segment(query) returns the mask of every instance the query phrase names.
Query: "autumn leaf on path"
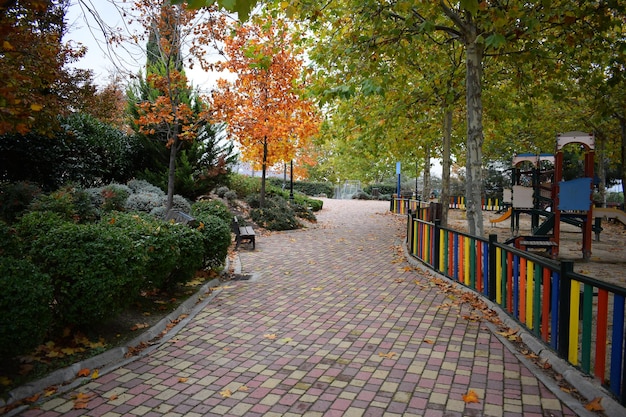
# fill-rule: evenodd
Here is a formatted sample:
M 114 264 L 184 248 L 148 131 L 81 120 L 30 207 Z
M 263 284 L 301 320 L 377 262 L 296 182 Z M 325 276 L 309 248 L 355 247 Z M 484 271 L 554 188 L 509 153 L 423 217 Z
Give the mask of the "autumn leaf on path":
M 396 283 L 401 283 L 405 282 L 405 280 L 401 278 L 398 278 L 393 281 Z
M 266 334 L 265 333 L 264 338 L 271 340 L 275 340 L 276 338 L 276 334 Z
M 477 395 L 475 391 L 473 390 L 468 390 L 470 391 L 466 394 L 462 396 L 464 402 L 467 403 L 479 403 L 479 400 Z
M 398 354 L 395 354 L 397 353 L 391 351 L 391 352 L 386 353 L 380 352 L 378 354 L 379 356 L 384 358 L 391 359 Z
M 96 369 L 91 375 L 91 379 L 97 379 L 99 376 L 99 371 Z
M 228 398 L 231 397 L 232 393 L 229 389 L 224 389 L 226 390 L 220 391 L 220 395 L 224 398 Z
M 591 411 L 604 411 L 604 409 L 601 404 L 602 397 L 597 397 L 583 407 L 588 410 Z
M 82 368 L 84 369 L 79 370 L 77 374 L 77 376 L 82 377 L 86 377 L 90 375 L 91 374 L 91 370 L 87 368 Z
M 242 385 L 242 386 L 238 388 L 238 391 L 245 392 L 249 391 L 249 389 L 246 385 Z
M 76 409 L 83 409 L 87 408 L 89 400 L 90 399 L 95 395 L 93 394 L 87 394 L 78 392 L 74 398 L 74 404 L 73 408 Z
M 188 378 L 186 377 L 182 377 L 178 379 L 178 382 L 183 383 L 184 383 L 188 381 Z

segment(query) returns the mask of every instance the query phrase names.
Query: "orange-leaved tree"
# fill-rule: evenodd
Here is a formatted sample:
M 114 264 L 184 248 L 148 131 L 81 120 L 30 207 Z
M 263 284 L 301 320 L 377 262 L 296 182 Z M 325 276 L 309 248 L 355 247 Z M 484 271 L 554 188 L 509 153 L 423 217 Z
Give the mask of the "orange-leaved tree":
M 146 27 L 144 35 L 148 36 L 146 77 L 143 94 L 131 94 L 136 129 L 141 133 L 165 142 L 170 151 L 168 173 L 167 211 L 172 208 L 173 202 L 177 153 L 185 142 L 194 140 L 208 121 L 208 114 L 204 105 L 200 100 L 194 100 L 184 69 L 185 62 L 192 66 L 195 60 L 204 68 L 210 68 L 206 55 L 207 45 L 216 40 L 211 33 L 222 33 L 224 24 L 224 16 L 213 9 L 209 10 L 200 18 L 197 10 L 190 10 L 184 5 L 174 5 L 168 0 L 136 0 L 134 8 L 140 13 L 139 21 Z
M 265 181 L 267 169 L 274 165 L 297 158 L 299 151 L 306 148 L 310 138 L 317 133 L 320 120 L 319 114 L 313 102 L 305 97 L 306 73 L 303 69 L 302 51 L 298 46 L 298 35 L 290 31 L 286 21 L 263 14 L 244 24 L 237 24 L 230 36 L 224 38 L 224 53 L 227 59 L 218 64 L 218 68 L 236 74 L 234 81 L 220 79 L 212 97 L 215 120 L 226 123 L 229 137 L 239 143 L 243 160 L 249 161 L 262 168 L 260 203 L 263 207 L 265 196 Z
M 67 64 L 75 61 L 84 55 L 84 48 L 65 43 L 62 39 L 68 27 L 65 21 L 66 2 L 49 0 L 14 0 L 0 2 L 0 72 L 2 76 L 0 83 L 0 135 L 7 133 L 16 133 L 25 134 L 31 131 L 40 133 L 51 134 L 58 125 L 58 114 L 67 114 L 73 109 L 79 107 L 85 97 L 92 93 L 95 89 L 91 84 L 91 75 L 89 71 L 70 69 Z

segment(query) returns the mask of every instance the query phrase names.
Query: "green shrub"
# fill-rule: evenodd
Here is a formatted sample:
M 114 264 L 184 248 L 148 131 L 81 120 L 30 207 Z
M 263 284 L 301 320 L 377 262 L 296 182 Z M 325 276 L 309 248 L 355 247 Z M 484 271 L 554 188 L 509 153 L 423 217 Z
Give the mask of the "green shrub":
M 38 267 L 50 275 L 54 287 L 56 323 L 61 326 L 72 325 L 90 325 L 111 317 L 127 306 L 137 297 L 142 281 L 142 275 L 146 267 L 146 255 L 137 249 L 136 244 L 120 229 L 101 224 L 90 224 L 82 225 L 66 223 L 40 236 L 33 244 L 29 254 Z
M 229 178 L 229 188 L 237 193 L 237 195 L 244 199 L 248 196 L 252 194 L 260 192 L 261 184 L 261 178 L 257 177 L 249 177 L 244 175 L 238 174 L 231 174 Z
M 17 238 L 17 234 L 16 230 L 4 222 L 0 220 L 0 257 L 11 256 L 20 257 L 21 253 L 20 244 Z
M 204 257 L 203 235 L 199 230 L 180 224 L 170 224 L 170 230 L 179 246 L 179 257 L 175 267 L 165 284 L 165 288 L 171 288 L 180 283 L 185 283 L 191 280 L 199 269 L 202 268 Z
M 162 189 L 144 180 L 133 179 L 127 182 L 127 185 L 132 192 L 133 193 L 151 193 L 156 194 L 161 196 L 165 196 L 166 194 Z
M 366 186 L 366 187 L 362 190 L 368 194 L 372 195 L 373 194 L 373 190 L 374 188 L 378 189 L 379 194 L 391 195 L 396 193 L 397 191 L 397 185 L 395 184 L 389 184 L 378 183 L 374 184 L 371 184 Z
M 127 186 L 119 184 L 110 184 L 102 189 L 101 193 L 104 200 L 102 204 L 101 209 L 106 212 L 111 211 L 123 211 L 125 208 L 125 203 L 127 199 L 131 194 L 132 190 Z
M 24 248 L 24 252 L 28 252 L 33 243 L 41 237 L 49 233 L 55 229 L 67 223 L 58 213 L 52 212 L 28 212 L 21 217 L 18 223 L 15 224 L 15 228 L 22 247 Z
M 316 222 L 317 220 L 315 215 L 312 210 L 305 206 L 298 203 L 294 202 L 289 204 L 292 209 L 297 217 L 303 219 L 307 220 L 311 222 Z
M 92 203 L 92 199 L 89 193 L 83 189 L 71 186 L 66 186 L 46 195 L 42 194 L 33 200 L 29 208 L 30 211 L 45 211 L 57 213 L 66 220 L 78 223 L 82 223 L 94 221 L 97 217 L 97 211 Z
M 228 190 L 224 195 L 224 197 L 228 202 L 232 204 L 238 197 L 237 193 L 234 191 Z
M 218 200 L 202 200 L 194 203 L 191 208 L 191 215 L 197 218 L 202 215 L 213 215 L 218 217 L 222 219 L 228 226 L 232 221 L 233 217 L 228 207 L 222 202 Z
M 332 183 L 328 182 L 318 182 L 298 181 L 293 182 L 293 190 L 309 196 L 315 196 L 324 194 L 329 197 L 332 197 L 334 193 L 334 187 Z M 282 178 L 269 178 L 268 181 L 271 185 L 282 189 L 284 182 Z M 290 183 L 289 180 L 286 184 L 285 190 L 289 193 Z
M 230 226 L 232 215 L 229 221 L 219 216 L 202 212 L 197 214 L 196 218 L 200 223 L 198 229 L 202 234 L 204 246 L 204 259 L 205 265 L 212 267 L 220 266 L 224 264 L 232 239 Z
M 202 265 L 203 255 L 203 243 L 201 233 L 184 225 L 165 222 L 144 213 L 122 213 L 118 212 L 109 214 L 102 219 L 102 223 L 112 228 L 118 228 L 133 241 L 137 249 L 146 260 L 147 270 L 142 272 L 142 288 L 147 289 L 157 288 L 162 289 L 171 289 L 178 283 L 188 281 Z
M 260 226 L 269 230 L 273 230 L 277 231 L 282 230 L 293 230 L 301 227 L 301 225 L 296 218 L 295 212 L 282 197 L 275 196 L 275 197 L 266 198 L 265 203 L 265 207 L 261 208 L 255 208 L 250 210 L 250 215 L 253 221 Z
M 51 308 L 53 291 L 49 276 L 39 271 L 31 262 L 3 256 L 0 261 L 0 312 L 0 358 L 10 358 L 27 352 L 31 349 L 42 343 L 52 322 Z
M 171 225 L 142 213 L 134 213 L 112 212 L 103 217 L 101 223 L 112 228 L 118 228 L 134 242 L 137 251 L 142 253 L 146 258 L 147 270 L 143 272 L 142 289 L 165 288 L 170 276 L 175 269 L 180 257 L 180 249 L 175 234 L 170 231 Z
M 231 190 L 226 186 L 220 186 L 215 190 L 216 196 L 217 194 L 220 198 L 224 198 L 224 195 Z
M 9 183 L 0 185 L 0 218 L 10 224 L 14 222 L 18 218 L 20 214 L 26 210 L 36 196 L 41 193 L 41 191 L 38 186 L 28 182 L 18 182 L 14 183 Z
M 371 200 L 372 198 L 370 195 L 363 191 L 359 191 L 352 196 L 352 199 L 365 200 Z
M 146 192 L 142 192 L 138 193 L 132 194 L 126 199 L 125 206 L 125 211 L 136 212 L 140 212 L 149 213 L 155 208 L 164 205 L 164 201 L 163 196 L 158 194 Z

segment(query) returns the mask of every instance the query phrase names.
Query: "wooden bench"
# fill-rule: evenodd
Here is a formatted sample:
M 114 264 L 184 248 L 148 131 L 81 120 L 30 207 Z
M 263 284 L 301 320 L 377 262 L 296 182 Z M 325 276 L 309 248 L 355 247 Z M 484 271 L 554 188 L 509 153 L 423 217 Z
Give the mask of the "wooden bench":
M 252 249 L 255 250 L 255 233 L 252 227 L 248 226 L 241 226 L 239 223 L 238 216 L 233 217 L 232 227 L 236 240 L 236 245 L 235 249 L 238 249 L 242 241 L 247 241 L 252 243 Z

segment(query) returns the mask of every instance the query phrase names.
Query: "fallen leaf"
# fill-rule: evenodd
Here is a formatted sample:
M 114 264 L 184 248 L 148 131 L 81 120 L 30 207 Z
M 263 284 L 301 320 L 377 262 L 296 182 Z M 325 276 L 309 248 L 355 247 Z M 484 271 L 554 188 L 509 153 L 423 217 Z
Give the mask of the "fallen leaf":
M 247 392 L 249 389 L 246 385 L 242 385 L 242 386 L 238 388 L 238 391 Z
M 393 358 L 396 354 L 397 355 L 396 353 L 391 351 L 391 352 L 386 353 L 380 352 L 377 354 L 381 357 L 383 357 L 389 359 Z
M 276 334 L 266 334 L 265 333 L 264 338 L 271 340 L 275 340 L 276 338 Z
M 468 390 L 470 391 L 466 394 L 462 396 L 464 402 L 467 403 L 479 403 L 479 400 L 477 395 L 475 391 L 473 390 Z
M 147 323 L 138 323 L 136 324 L 130 328 L 131 331 L 135 331 L 141 329 L 143 329 L 149 327 L 149 324 Z
M 583 407 L 588 410 L 591 411 L 604 411 L 604 409 L 601 404 L 602 397 L 597 397 Z
M 114 394 L 109 397 L 109 401 L 113 401 L 117 399 L 118 399 L 118 395 Z
M 397 283 L 401 283 L 405 282 L 405 280 L 401 278 L 397 278 L 399 279 L 395 279 L 394 282 Z
M 182 377 L 178 379 L 178 382 L 183 383 L 184 383 L 188 381 L 188 378 L 186 377 Z
M 321 287 L 314 287 L 310 289 L 314 291 L 319 291 L 323 290 L 323 287 L 319 286 Z
M 76 401 L 74 404 L 73 409 L 86 409 L 88 405 L 88 402 L 86 401 Z
M 229 389 L 228 389 L 221 391 L 220 394 L 223 398 L 227 398 L 231 397 L 232 393 Z
M 99 376 L 99 371 L 96 369 L 91 375 L 91 379 L 97 379 Z
M 29 403 L 33 403 L 35 402 L 39 399 L 40 395 L 39 393 L 38 393 L 34 395 L 25 399 L 25 402 Z
M 57 392 L 58 388 L 55 386 L 50 386 L 52 387 L 47 387 L 44 391 L 44 395 L 45 397 L 49 397 L 53 395 Z
M 434 344 L 434 341 L 429 339 L 424 339 L 423 342 L 429 344 Z
M 86 377 L 90 375 L 91 373 L 90 369 L 86 368 L 82 368 L 84 369 L 79 370 L 77 374 L 77 376 L 82 377 Z

